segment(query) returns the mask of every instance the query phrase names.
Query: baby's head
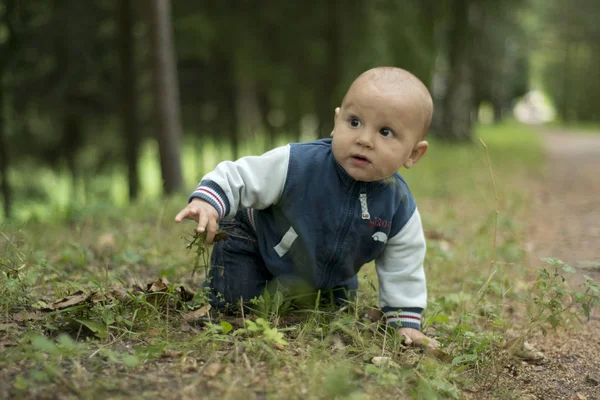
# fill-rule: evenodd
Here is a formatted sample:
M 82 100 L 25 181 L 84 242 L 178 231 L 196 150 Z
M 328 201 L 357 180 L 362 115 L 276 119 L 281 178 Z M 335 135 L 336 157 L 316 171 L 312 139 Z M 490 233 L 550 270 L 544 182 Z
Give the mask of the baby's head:
M 427 152 L 428 144 L 424 139 L 432 119 L 433 103 L 430 95 L 424 84 L 412 74 L 400 68 L 388 67 L 378 67 L 364 72 L 352 83 L 341 104 L 335 111 L 332 150 L 337 161 L 350 176 L 359 181 L 375 181 L 385 179 L 391 176 L 402 166 L 409 169 Z

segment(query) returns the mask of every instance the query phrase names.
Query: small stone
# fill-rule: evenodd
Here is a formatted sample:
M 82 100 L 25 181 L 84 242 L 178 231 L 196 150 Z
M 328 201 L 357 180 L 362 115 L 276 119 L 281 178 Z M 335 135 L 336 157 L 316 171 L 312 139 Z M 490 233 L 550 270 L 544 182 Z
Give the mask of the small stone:
M 98 237 L 96 243 L 95 250 L 98 256 L 109 256 L 113 254 L 116 246 L 116 240 L 113 234 L 103 234 Z
M 218 363 L 212 363 L 205 367 L 202 374 L 206 377 L 214 377 L 216 376 L 225 370 L 226 366 L 226 365 Z
M 391 360 L 390 357 L 373 357 L 371 360 L 372 363 L 379 366 L 380 365 L 388 364 L 390 361 Z
M 534 346 L 527 342 L 524 342 L 522 348 L 514 354 L 525 361 L 533 362 L 537 362 L 545 359 L 545 355 L 541 351 L 537 350 Z
M 383 366 L 400 367 L 389 357 L 373 357 L 371 360 L 372 363 L 377 366 Z
M 600 375 L 596 375 L 588 374 L 585 379 L 585 382 L 589 384 L 596 386 L 600 385 Z

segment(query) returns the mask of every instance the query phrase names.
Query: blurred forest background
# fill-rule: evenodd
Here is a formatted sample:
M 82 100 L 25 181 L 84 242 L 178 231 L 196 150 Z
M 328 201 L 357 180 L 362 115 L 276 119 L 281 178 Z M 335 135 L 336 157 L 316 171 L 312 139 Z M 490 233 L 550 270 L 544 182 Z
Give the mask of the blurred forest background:
M 484 117 L 495 123 L 511 117 L 514 104 L 533 88 L 545 92 L 562 122 L 600 122 L 600 2 L 596 0 L 296 0 L 285 1 L 265 0 L 0 0 L 0 175 L 3 218 L 28 219 L 69 212 L 86 204 L 119 204 L 192 190 L 202 174 L 222 159 L 260 152 L 290 141 L 309 140 L 330 135 L 334 111 L 350 82 L 362 71 L 377 65 L 395 65 L 410 70 L 428 85 L 437 104 L 432 132 L 438 146 L 450 141 L 472 141 L 472 126 Z

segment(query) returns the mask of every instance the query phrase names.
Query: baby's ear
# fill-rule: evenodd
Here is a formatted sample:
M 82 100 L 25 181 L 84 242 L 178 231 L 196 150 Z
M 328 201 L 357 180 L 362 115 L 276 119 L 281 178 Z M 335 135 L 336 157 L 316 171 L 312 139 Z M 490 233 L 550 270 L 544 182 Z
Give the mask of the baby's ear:
M 405 162 L 403 166 L 408 169 L 415 165 L 421 158 L 425 154 L 428 149 L 429 145 L 427 141 L 419 141 L 414 147 L 409 157 Z
M 340 109 L 340 107 L 336 107 L 334 113 L 334 128 L 335 128 L 335 122 L 337 119 L 339 115 Z M 333 129 L 330 135 L 330 136 L 334 136 L 334 129 Z

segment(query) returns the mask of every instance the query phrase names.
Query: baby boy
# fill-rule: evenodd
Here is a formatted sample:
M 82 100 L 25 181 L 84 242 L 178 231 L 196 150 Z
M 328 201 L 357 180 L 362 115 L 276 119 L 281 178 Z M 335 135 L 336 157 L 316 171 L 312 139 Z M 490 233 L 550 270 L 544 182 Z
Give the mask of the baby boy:
M 378 277 L 380 306 L 390 326 L 396 328 L 407 344 L 415 343 L 436 347 L 438 343 L 421 333 L 421 314 L 427 302 L 426 281 L 423 266 L 426 246 L 419 212 L 407 184 L 397 171 L 402 167 L 412 168 L 428 150 L 428 143 L 424 138 L 431 122 L 433 107 L 431 96 L 423 83 L 410 73 L 399 68 L 379 67 L 364 72 L 351 85 L 334 115 L 334 127 L 330 138 L 278 147 L 260 156 L 244 157 L 236 161 L 224 161 L 204 177 L 189 199 L 189 204 L 177 214 L 175 220 L 192 219 L 198 222 L 197 231 L 207 233 L 207 243 L 211 244 L 219 225 L 228 227 L 229 237 L 214 244 L 207 283 L 213 307 L 226 308 L 261 295 L 269 283 L 276 279 L 286 285 L 301 282 L 314 290 L 331 291 L 337 300 L 343 300 L 358 288 L 357 273 L 363 265 L 374 260 Z

